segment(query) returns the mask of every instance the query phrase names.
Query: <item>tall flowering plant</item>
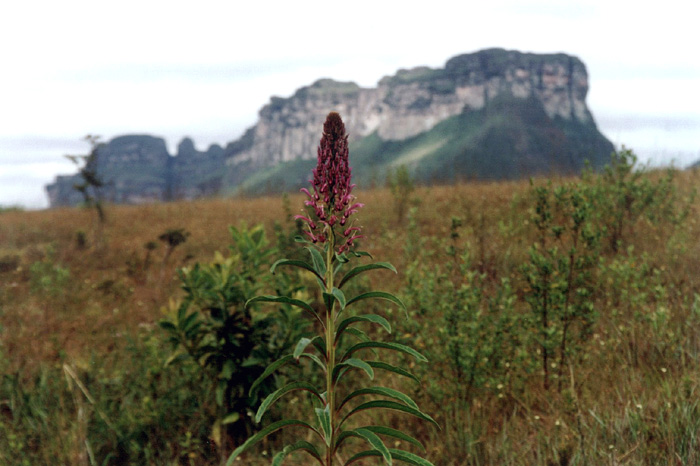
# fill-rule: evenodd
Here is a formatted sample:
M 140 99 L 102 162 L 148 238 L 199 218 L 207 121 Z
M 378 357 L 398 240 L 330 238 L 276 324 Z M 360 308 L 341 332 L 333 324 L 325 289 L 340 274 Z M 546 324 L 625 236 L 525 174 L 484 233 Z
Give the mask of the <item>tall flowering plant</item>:
M 316 323 L 320 333 L 312 338 L 301 338 L 292 353 L 271 364 L 251 388 L 251 393 L 263 381 L 282 366 L 307 362 L 324 374 L 324 386 L 318 387 L 302 380 L 292 382 L 272 393 L 262 402 L 254 419 L 259 423 L 267 410 L 283 396 L 296 391 L 307 391 L 314 401 L 314 421 L 289 419 L 275 422 L 262 429 L 234 451 L 228 460 L 227 466 L 252 445 L 271 433 L 293 425 L 308 430 L 317 443 L 301 440 L 287 446 L 273 457 L 272 465 L 278 466 L 293 452 L 306 453 L 322 466 L 337 464 L 349 465 L 369 457 L 379 457 L 386 466 L 397 460 L 420 466 L 432 466 L 430 462 L 412 452 L 387 447 L 385 439 L 390 438 L 424 449 L 418 440 L 398 430 L 384 426 L 364 425 L 353 427 L 359 413 L 378 410 L 395 410 L 435 424 L 430 416 L 422 412 L 414 401 L 404 393 L 388 387 L 370 386 L 349 391 L 343 383 L 358 372 L 373 381 L 377 370 L 418 381 L 408 370 L 376 359 L 367 359 L 382 350 L 396 351 L 425 362 L 425 357 L 410 347 L 396 343 L 373 340 L 360 329 L 362 325 L 376 326 L 391 333 L 391 324 L 381 315 L 357 313 L 349 310 L 366 299 L 383 299 L 405 309 L 403 303 L 392 294 L 381 291 L 370 291 L 348 298 L 343 291 L 345 285 L 365 272 L 384 269 L 397 273 L 390 263 L 378 262 L 348 268 L 351 261 L 370 255 L 355 250 L 355 241 L 361 237 L 361 227 L 355 225 L 354 215 L 363 205 L 355 201 L 348 157 L 348 139 L 340 114 L 331 112 L 326 119 L 318 151 L 318 161 L 311 180 L 312 190 L 301 189 L 308 197 L 305 202 L 306 214 L 297 216 L 306 223 L 306 238 L 298 239 L 309 251 L 310 262 L 282 259 L 273 264 L 271 272 L 281 266 L 298 267 L 314 275 L 322 292 L 323 306 L 320 312 L 306 302 L 285 296 L 258 296 L 248 301 L 247 305 L 259 302 L 285 303 L 302 308 Z M 340 453 L 358 441 L 353 455 L 343 462 Z

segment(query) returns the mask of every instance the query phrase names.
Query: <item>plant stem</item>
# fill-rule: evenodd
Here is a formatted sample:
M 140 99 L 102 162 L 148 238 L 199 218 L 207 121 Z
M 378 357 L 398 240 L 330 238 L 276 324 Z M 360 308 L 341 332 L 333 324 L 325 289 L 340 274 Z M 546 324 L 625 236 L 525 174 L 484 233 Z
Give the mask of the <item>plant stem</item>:
M 334 386 L 332 378 L 335 365 L 335 321 L 333 313 L 334 305 L 333 303 L 326 313 L 326 333 L 325 338 L 326 342 L 327 360 L 326 387 L 327 386 L 326 396 L 329 409 L 331 434 L 330 444 L 327 448 L 326 461 L 326 466 L 332 466 L 333 462 L 333 448 L 335 441 L 335 432 L 336 428 L 335 423 L 335 401 Z M 326 293 L 332 294 L 334 284 L 333 281 L 333 258 L 335 246 L 335 238 L 332 229 L 328 227 L 328 240 L 326 254 Z

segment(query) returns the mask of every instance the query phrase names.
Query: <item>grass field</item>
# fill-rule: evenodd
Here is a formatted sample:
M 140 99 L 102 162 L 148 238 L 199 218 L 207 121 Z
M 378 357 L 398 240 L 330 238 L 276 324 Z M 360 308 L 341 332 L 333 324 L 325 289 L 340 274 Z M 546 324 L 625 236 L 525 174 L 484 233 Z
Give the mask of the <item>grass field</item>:
M 399 223 L 395 200 L 387 189 L 357 190 L 357 199 L 367 205 L 357 214 L 365 236 L 360 248 L 395 265 L 400 273 L 372 275 L 372 287 L 396 293 L 408 307 L 409 319 L 389 308 L 377 307 L 395 325 L 390 340 L 409 343 L 430 358 L 430 364 L 411 364 L 420 385 L 387 376 L 385 384 L 406 390 L 441 426 L 441 430 L 398 414 L 385 414 L 384 424 L 400 426 L 423 442 L 434 465 L 700 464 L 700 204 L 690 193 L 700 185 L 700 171 L 629 173 L 607 179 L 601 175 L 579 178 L 419 187 L 411 193 L 411 213 Z M 156 464 L 215 465 L 235 448 L 238 436 L 224 423 L 202 367 L 191 361 L 165 365 L 173 350 L 159 321 L 171 317 L 184 295 L 177 269 L 216 262 L 235 254 L 229 225 L 244 230 L 263 224 L 274 260 L 294 252 L 295 221 L 290 217 L 302 208 L 303 195 L 291 193 L 288 197 L 233 198 L 132 206 L 106 206 L 107 223 L 99 229 L 94 211 L 76 208 L 30 212 L 0 212 L 0 465 L 68 464 Z M 291 431 L 272 438 L 237 464 L 268 464 L 271 453 L 295 434 Z M 169 229 L 185 229 L 190 236 L 170 252 L 159 236 Z M 300 394 L 271 415 L 302 413 L 307 403 Z M 304 275 L 296 277 L 299 295 L 312 302 Z M 257 318 L 276 316 L 273 306 L 259 308 Z

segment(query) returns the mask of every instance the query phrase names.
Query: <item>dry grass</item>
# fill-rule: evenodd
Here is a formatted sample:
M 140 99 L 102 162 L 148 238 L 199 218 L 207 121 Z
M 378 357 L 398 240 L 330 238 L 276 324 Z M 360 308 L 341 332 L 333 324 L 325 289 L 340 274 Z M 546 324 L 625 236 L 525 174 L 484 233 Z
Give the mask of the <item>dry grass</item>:
M 108 206 L 103 244 L 97 244 L 94 212 L 81 209 L 61 209 L 32 212 L 5 212 L 0 215 L 0 261 L 18 258 L 15 269 L 0 270 L 0 354 L 5 360 L 4 373 L 36 374 L 42 365 L 58 365 L 67 360 L 86 367 L 92 355 L 119 352 L 125 345 L 124 335 L 134 335 L 140 328 L 153 326 L 162 316 L 160 308 L 179 293 L 175 270 L 183 265 L 209 261 L 216 251 L 225 251 L 230 242 L 228 225 L 264 223 L 269 236 L 276 220 L 289 227 L 281 196 L 246 199 L 217 199 L 136 206 Z M 600 464 L 663 464 L 673 458 L 693 458 L 700 464 L 698 453 L 681 452 L 691 436 L 699 446 L 700 431 L 684 430 L 682 423 L 698 422 L 700 411 L 698 407 L 700 340 L 698 320 L 686 323 L 700 293 L 700 209 L 696 201 L 683 228 L 670 240 L 651 224 L 644 227 L 645 237 L 635 237 L 635 246 L 660 273 L 671 318 L 669 328 L 687 332 L 668 341 L 681 343 L 681 348 L 667 348 L 647 335 L 639 336 L 637 365 L 630 365 L 629 339 L 606 309 L 599 309 L 601 320 L 587 354 L 587 361 L 568 383 L 576 388 L 565 393 L 544 392 L 538 383 L 526 383 L 528 391 L 511 394 L 504 400 L 484 395 L 462 411 L 446 410 L 427 399 L 422 400 L 446 423 L 440 433 L 412 423 L 412 430 L 430 444 L 430 455 L 439 464 Z M 472 255 L 495 280 L 501 277 L 517 278 L 517 265 L 526 257 L 528 213 L 525 200 L 529 182 L 477 183 L 416 189 L 415 219 L 420 237 L 449 239 L 451 217 L 464 219 L 458 244 L 473 251 Z M 401 272 L 414 258 L 406 257 L 407 223 L 398 224 L 390 192 L 385 188 L 355 193 L 366 206 L 358 216 L 367 238 L 361 246 L 380 260 L 393 262 Z M 159 289 L 158 278 L 165 248 L 156 238 L 169 228 L 183 228 L 192 234 L 186 243 L 176 249 L 164 272 L 167 278 Z M 32 265 L 42 261 L 69 271 L 69 279 L 51 289 L 38 289 Z M 677 184 L 683 192 L 700 185 L 699 172 L 679 172 Z M 399 293 L 404 278 L 380 276 L 378 286 Z M 158 242 L 149 269 L 141 269 L 149 240 Z M 78 231 L 85 231 L 89 245 L 82 250 L 75 241 Z M 288 198 L 294 214 L 301 207 L 302 194 Z M 642 444 L 652 438 L 653 449 Z

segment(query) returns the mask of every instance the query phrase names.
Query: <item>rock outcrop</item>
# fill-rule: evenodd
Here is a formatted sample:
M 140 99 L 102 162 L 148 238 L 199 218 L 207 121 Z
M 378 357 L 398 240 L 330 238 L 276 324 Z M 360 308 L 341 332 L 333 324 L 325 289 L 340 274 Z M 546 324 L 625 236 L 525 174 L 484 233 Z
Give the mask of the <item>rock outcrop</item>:
M 452 57 L 443 68 L 420 67 L 404 70 L 380 80 L 376 88 L 363 88 L 354 83 L 322 79 L 298 90 L 289 98 L 274 97 L 260 110 L 258 122 L 241 137 L 224 148 L 213 146 L 206 152 L 197 152 L 191 139 L 182 140 L 175 156 L 168 155 L 163 140 L 146 136 L 127 136 L 110 141 L 100 155 L 110 186 L 106 191 L 109 200 L 116 202 L 137 202 L 206 196 L 243 190 L 288 189 L 304 179 L 304 175 L 295 174 L 293 164 L 314 159 L 324 119 L 329 111 L 339 111 L 350 135 L 351 150 L 358 154 L 353 165 L 358 173 L 373 171 L 372 177 L 400 163 L 409 165 L 415 174 L 428 180 L 454 179 L 454 175 L 473 178 L 511 178 L 542 173 L 577 173 L 587 161 L 596 169 L 607 162 L 614 147 L 598 130 L 585 101 L 588 90 L 588 77 L 585 66 L 578 58 L 564 54 L 541 55 L 494 49 Z M 76 197 L 68 186 L 74 184 L 70 177 L 59 177 L 54 184 L 47 187 L 52 206 L 74 204 Z
M 585 103 L 588 87 L 588 78 L 585 66 L 578 58 L 562 54 L 549 55 L 529 54 L 499 49 L 491 49 L 451 58 L 441 70 L 424 67 L 398 71 L 396 75 L 383 78 L 375 89 L 361 88 L 353 83 L 322 79 L 307 87 L 300 89 L 288 99 L 274 97 L 259 113 L 259 120 L 253 131 L 252 144 L 244 151 L 229 154 L 227 164 L 251 163 L 254 167 L 267 166 L 300 158 L 314 158 L 319 137 L 318 132 L 329 109 L 338 111 L 343 117 L 352 141 L 375 133 L 384 140 L 403 140 L 430 130 L 440 122 L 469 110 L 480 110 L 499 95 L 507 94 L 520 99 L 535 98 L 542 106 L 550 119 L 560 119 L 583 125 L 594 125 L 593 119 Z
M 178 199 L 191 199 L 214 195 L 220 192 L 225 165 L 223 148 L 214 144 L 205 152 L 196 151 L 192 140 L 186 137 L 179 145 L 176 157 L 169 155 L 164 139 L 147 135 L 130 135 L 118 137 L 106 143 L 100 144 L 97 151 L 97 171 L 104 185 L 99 192 L 102 200 L 112 203 L 131 204 Z M 58 176 L 55 182 L 46 187 L 51 207 L 74 205 L 80 204 L 84 200 L 81 194 L 75 190 L 74 186 L 81 183 L 80 175 Z

